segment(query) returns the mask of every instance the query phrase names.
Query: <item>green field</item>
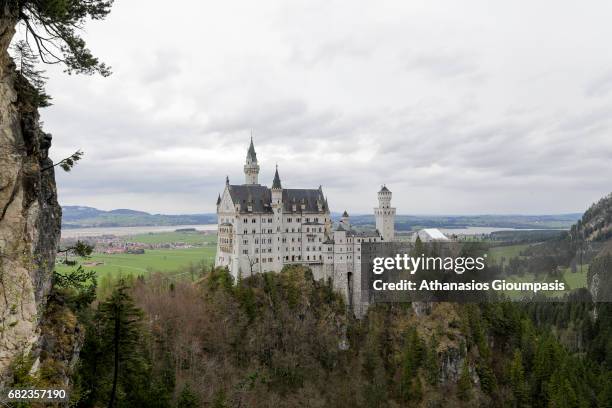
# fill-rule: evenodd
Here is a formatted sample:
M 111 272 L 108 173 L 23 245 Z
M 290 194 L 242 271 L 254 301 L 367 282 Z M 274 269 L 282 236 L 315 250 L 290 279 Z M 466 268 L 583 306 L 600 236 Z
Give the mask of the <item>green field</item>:
M 86 269 L 95 270 L 98 274 L 99 278 L 108 274 L 135 275 L 148 274 L 154 272 L 171 272 L 178 271 L 187 266 L 204 261 L 208 264 L 212 263 L 214 259 L 216 248 L 213 246 L 201 248 L 173 249 L 167 249 L 145 250 L 145 254 L 94 254 L 90 258 L 79 260 L 80 264 Z M 61 273 L 65 273 L 74 269 L 74 266 L 67 266 L 58 264 L 55 269 Z M 87 265 L 96 262 L 101 262 L 101 265 L 89 266 Z
M 193 264 L 204 262 L 208 265 L 214 261 L 217 238 L 215 234 L 203 234 L 195 232 L 164 232 L 142 234 L 126 237 L 126 241 L 150 244 L 173 243 L 184 243 L 201 246 L 196 248 L 162 249 L 146 249 L 144 254 L 94 254 L 86 259 L 78 259 L 79 263 L 86 269 L 95 270 L 99 278 L 118 275 L 145 275 L 155 272 L 160 272 L 164 273 L 181 271 Z M 57 263 L 56 270 L 62 274 L 72 270 L 75 266 L 68 266 Z M 99 262 L 99 265 L 92 265 Z
M 126 237 L 127 241 L 144 243 L 148 244 L 169 243 L 175 243 L 180 242 L 189 244 L 211 246 L 216 245 L 216 234 L 203 234 L 195 232 L 163 232 L 159 233 L 150 233 L 142 234 Z
M 565 268 L 563 272 L 562 279 L 567 285 L 566 290 L 562 292 L 544 292 L 539 292 L 550 297 L 556 297 L 561 296 L 575 289 L 587 287 L 587 279 L 588 265 L 582 265 L 582 271 L 581 273 L 579 265 L 576 273 L 571 272 L 570 268 Z M 522 276 L 517 276 L 515 275 L 505 278 L 506 281 L 511 282 L 532 282 L 541 281 L 552 282 L 556 279 L 543 276 L 538 278 L 533 273 L 527 273 Z M 504 293 L 512 299 L 517 299 L 523 297 L 526 293 L 511 291 L 507 291 Z
M 521 252 L 526 249 L 530 245 L 526 244 L 519 244 L 517 245 L 502 246 L 494 247 L 490 248 L 488 252 L 489 260 L 495 261 L 499 261 L 503 258 L 505 258 L 506 262 L 511 258 L 519 257 Z

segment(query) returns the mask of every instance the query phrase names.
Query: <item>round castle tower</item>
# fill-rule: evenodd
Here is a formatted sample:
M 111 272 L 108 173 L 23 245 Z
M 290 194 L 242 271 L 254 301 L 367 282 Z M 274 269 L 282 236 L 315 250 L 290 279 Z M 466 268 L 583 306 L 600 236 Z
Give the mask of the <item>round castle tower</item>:
M 260 168 L 257 161 L 257 158 L 253 142 L 252 135 L 249 147 L 246 158 L 246 162 L 244 166 L 245 184 L 258 185 L 258 176 Z
M 376 222 L 376 228 L 381 235 L 384 241 L 392 241 L 394 238 L 394 225 L 396 209 L 391 206 L 392 193 L 384 184 L 378 194 L 379 207 L 375 208 L 374 210 Z

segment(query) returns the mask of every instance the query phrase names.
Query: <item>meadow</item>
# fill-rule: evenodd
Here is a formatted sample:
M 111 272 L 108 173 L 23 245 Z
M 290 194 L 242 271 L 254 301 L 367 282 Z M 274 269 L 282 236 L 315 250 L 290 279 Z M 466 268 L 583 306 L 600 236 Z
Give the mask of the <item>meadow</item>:
M 190 232 L 165 232 L 163 233 L 152 233 L 136 235 L 124 238 L 130 242 L 140 242 L 150 244 L 177 243 L 184 243 L 201 246 L 190 248 L 180 248 L 146 249 L 144 254 L 93 254 L 87 258 L 77 259 L 78 263 L 88 270 L 95 270 L 99 280 L 107 277 L 148 275 L 155 272 L 167 273 L 182 272 L 194 265 L 204 264 L 209 265 L 214 262 L 216 247 L 216 234 L 202 234 Z M 69 266 L 58 263 L 55 270 L 60 273 L 65 273 L 73 270 L 75 266 Z

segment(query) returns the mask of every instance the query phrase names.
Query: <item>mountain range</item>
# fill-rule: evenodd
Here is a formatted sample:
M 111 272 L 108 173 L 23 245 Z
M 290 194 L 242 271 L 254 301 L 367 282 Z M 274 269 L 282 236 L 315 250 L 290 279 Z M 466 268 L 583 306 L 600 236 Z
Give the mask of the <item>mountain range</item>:
M 480 227 L 494 227 L 536 229 L 567 229 L 582 217 L 581 213 L 550 215 L 396 215 L 396 230 L 405 231 L 426 227 L 451 228 Z M 63 206 L 62 228 L 111 227 L 182 225 L 217 224 L 217 214 L 211 213 L 170 215 L 166 214 L 152 214 L 147 212 L 128 209 L 118 209 L 107 211 L 85 206 Z M 351 223 L 357 227 L 373 226 L 375 222 L 373 215 L 369 214 L 351 216 Z M 332 213 L 332 219 L 337 221 L 340 217 L 340 213 Z

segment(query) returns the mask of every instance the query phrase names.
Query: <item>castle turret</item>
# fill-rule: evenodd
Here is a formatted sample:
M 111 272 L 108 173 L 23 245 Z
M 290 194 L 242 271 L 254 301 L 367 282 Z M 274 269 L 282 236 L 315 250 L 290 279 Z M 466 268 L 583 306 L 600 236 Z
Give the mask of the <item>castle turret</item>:
M 346 210 L 345 210 L 342 215 L 340 223 L 346 230 L 350 230 L 350 222 L 349 215 Z
M 374 209 L 376 221 L 376 228 L 381 235 L 384 241 L 392 241 L 394 238 L 394 225 L 396 210 L 395 208 L 391 207 L 391 203 L 392 193 L 384 184 L 378 194 L 379 207 Z
M 276 166 L 276 170 L 275 173 L 271 190 L 272 198 L 272 204 L 275 205 L 280 205 L 282 200 L 282 187 L 281 182 L 278 171 L 278 166 Z
M 251 138 L 250 145 L 247 153 L 245 167 L 244 165 L 245 180 L 245 184 L 251 184 L 258 185 L 258 176 L 260 167 L 259 167 L 255 150 L 252 137 Z
M 283 205 L 282 201 L 283 191 L 277 164 L 271 190 L 271 204 L 273 216 L 273 232 L 276 237 L 273 242 L 280 242 L 282 239 L 283 215 Z M 282 268 L 285 255 L 284 247 L 281 245 L 276 245 L 272 247 L 274 256 L 273 261 L 274 270 L 281 270 Z

